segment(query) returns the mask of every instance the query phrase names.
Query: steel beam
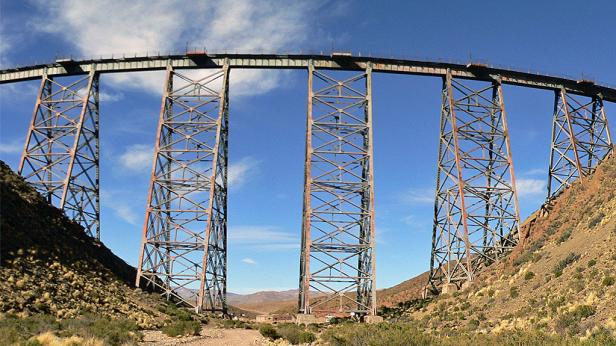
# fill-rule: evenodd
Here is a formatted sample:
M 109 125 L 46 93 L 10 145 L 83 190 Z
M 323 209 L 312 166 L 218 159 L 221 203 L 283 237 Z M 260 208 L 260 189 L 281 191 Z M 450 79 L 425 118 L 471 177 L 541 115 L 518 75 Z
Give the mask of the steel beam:
M 17 171 L 42 194 L 50 204 L 64 210 L 67 216 L 82 225 L 89 236 L 100 239 L 99 160 L 99 75 L 93 68 L 86 77 L 70 78 L 66 77 L 62 80 L 55 80 L 44 74 L 43 75 L 25 145 Z
M 443 81 L 438 163 L 429 286 L 432 291 L 440 292 L 442 285 L 455 285 L 459 288 L 465 282 L 473 282 L 479 269 L 492 263 L 507 253 L 519 240 L 519 215 L 514 172 L 501 85 L 498 79 L 490 83 L 455 80 L 448 72 Z
M 347 315 L 351 313 L 376 315 L 374 195 L 372 124 L 371 66 L 359 74 L 345 75 L 342 79 L 315 69 L 314 65 L 308 64 L 308 100 L 305 175 L 301 254 L 300 261 L 300 286 L 299 311 L 306 314 L 318 314 L 331 313 Z
M 177 71 L 169 64 L 160 114 L 155 150 L 136 284 L 155 287 L 161 290 L 165 296 L 180 305 L 187 305 L 198 311 L 214 311 L 226 313 L 227 243 L 227 161 L 228 139 L 228 95 L 229 65 L 224 64 L 222 69 L 217 69 L 201 78 L 193 79 Z
M 593 96 L 601 94 L 605 101 L 616 102 L 616 88 L 596 84 L 592 81 L 571 79 L 488 66 L 480 64 L 462 64 L 437 61 L 427 61 L 357 56 L 289 54 L 221 54 L 198 52 L 194 54 L 158 56 L 142 56 L 84 60 L 80 61 L 66 60 L 48 64 L 0 70 L 0 84 L 40 78 L 44 70 L 50 76 L 87 74 L 95 64 L 98 72 L 107 73 L 164 70 L 169 62 L 177 69 L 221 68 L 226 60 L 231 68 L 264 69 L 306 69 L 310 61 L 317 69 L 330 69 L 356 71 L 364 71 L 369 64 L 374 72 L 433 76 L 444 77 L 447 71 L 455 78 L 460 78 L 490 81 L 495 76 L 499 76 L 501 83 L 543 89 L 558 90 L 562 85 L 570 93 Z
M 613 149 L 612 141 L 603 104 L 603 100 L 600 95 L 592 97 L 575 96 L 568 93 L 565 88 L 561 88 L 555 95 L 551 150 L 548 179 L 548 200 L 559 194 L 578 178 L 582 178 L 592 173 L 596 167 Z

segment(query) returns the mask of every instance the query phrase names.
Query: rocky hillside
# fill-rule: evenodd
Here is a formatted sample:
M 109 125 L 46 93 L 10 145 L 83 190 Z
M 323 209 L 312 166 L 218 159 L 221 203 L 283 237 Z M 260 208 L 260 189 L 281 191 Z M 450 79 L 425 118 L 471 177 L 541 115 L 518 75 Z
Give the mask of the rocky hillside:
M 524 240 L 506 261 L 487 268 L 470 288 L 450 295 L 443 295 L 429 302 L 406 304 L 408 310 L 396 309 L 388 311 L 390 317 L 419 322 L 423 328 L 430 330 L 473 330 L 491 333 L 506 330 L 535 328 L 546 332 L 565 333 L 578 336 L 598 332 L 614 333 L 616 329 L 616 242 L 616 154 L 601 164 L 593 175 L 575 183 L 542 212 L 538 212 L 525 222 L 523 228 Z
M 70 318 L 85 314 L 93 314 L 104 317 L 132 319 L 143 328 L 153 327 L 163 322 L 166 315 L 160 311 L 161 301 L 155 296 L 133 288 L 135 269 L 116 256 L 101 243 L 87 236 L 80 226 L 66 218 L 61 211 L 48 205 L 38 193 L 4 163 L 0 161 L 0 279 L 0 312 L 24 317 L 34 314 L 45 314 L 63 318 Z

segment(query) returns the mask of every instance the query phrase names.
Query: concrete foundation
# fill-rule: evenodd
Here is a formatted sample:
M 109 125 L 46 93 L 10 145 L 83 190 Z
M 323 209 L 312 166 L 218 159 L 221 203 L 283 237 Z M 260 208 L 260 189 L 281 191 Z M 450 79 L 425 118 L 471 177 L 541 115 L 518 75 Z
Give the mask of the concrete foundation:
M 458 291 L 457 285 L 450 283 L 448 284 L 443 284 L 442 289 L 441 287 L 442 294 L 451 294 Z
M 461 285 L 461 289 L 464 290 L 470 287 L 474 283 L 471 281 L 467 281 L 465 282 Z

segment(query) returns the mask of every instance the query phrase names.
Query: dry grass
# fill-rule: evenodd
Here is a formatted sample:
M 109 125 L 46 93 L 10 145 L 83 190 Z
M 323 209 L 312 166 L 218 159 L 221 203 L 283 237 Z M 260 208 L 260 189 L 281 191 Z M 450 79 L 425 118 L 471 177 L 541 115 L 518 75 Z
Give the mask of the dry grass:
M 389 308 L 388 315 L 402 321 L 414 320 L 420 329 L 433 332 L 448 331 L 470 331 L 493 334 L 514 330 L 527 330 L 534 328 L 543 333 L 561 332 L 582 338 L 605 328 L 605 333 L 612 334 L 616 332 L 616 288 L 614 270 L 616 266 L 616 249 L 613 245 L 616 241 L 616 155 L 599 166 L 594 176 L 578 182 L 559 196 L 546 215 L 542 216 L 536 213 L 532 222 L 525 222 L 525 239 L 505 262 L 495 264 L 482 272 L 476 282 L 467 289 L 451 295 L 443 295 L 426 304 L 399 302 L 400 308 Z M 575 314 L 576 309 L 595 309 L 593 314 Z

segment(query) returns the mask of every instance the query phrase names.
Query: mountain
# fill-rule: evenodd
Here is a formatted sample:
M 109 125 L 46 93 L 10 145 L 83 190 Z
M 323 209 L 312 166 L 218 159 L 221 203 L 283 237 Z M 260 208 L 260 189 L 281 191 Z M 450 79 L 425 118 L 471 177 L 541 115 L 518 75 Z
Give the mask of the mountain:
M 521 230 L 522 240 L 507 259 L 484 269 L 470 288 L 450 294 L 444 294 L 429 301 L 404 302 L 407 296 L 415 300 L 418 284 L 425 284 L 425 274 L 389 289 L 392 293 L 381 298 L 385 306 L 393 307 L 399 303 L 406 308 L 383 309 L 390 318 L 415 321 L 427 330 L 470 330 L 491 333 L 506 330 L 534 328 L 545 332 L 580 336 L 596 333 L 613 333 L 616 329 L 616 221 L 616 154 L 601 163 L 592 175 L 575 182 L 548 205 L 525 221 Z
M 227 297 L 229 305 L 256 313 L 261 314 L 284 312 L 296 312 L 298 300 L 298 289 L 293 290 L 279 291 L 262 291 L 246 295 L 232 293 L 228 293 Z

